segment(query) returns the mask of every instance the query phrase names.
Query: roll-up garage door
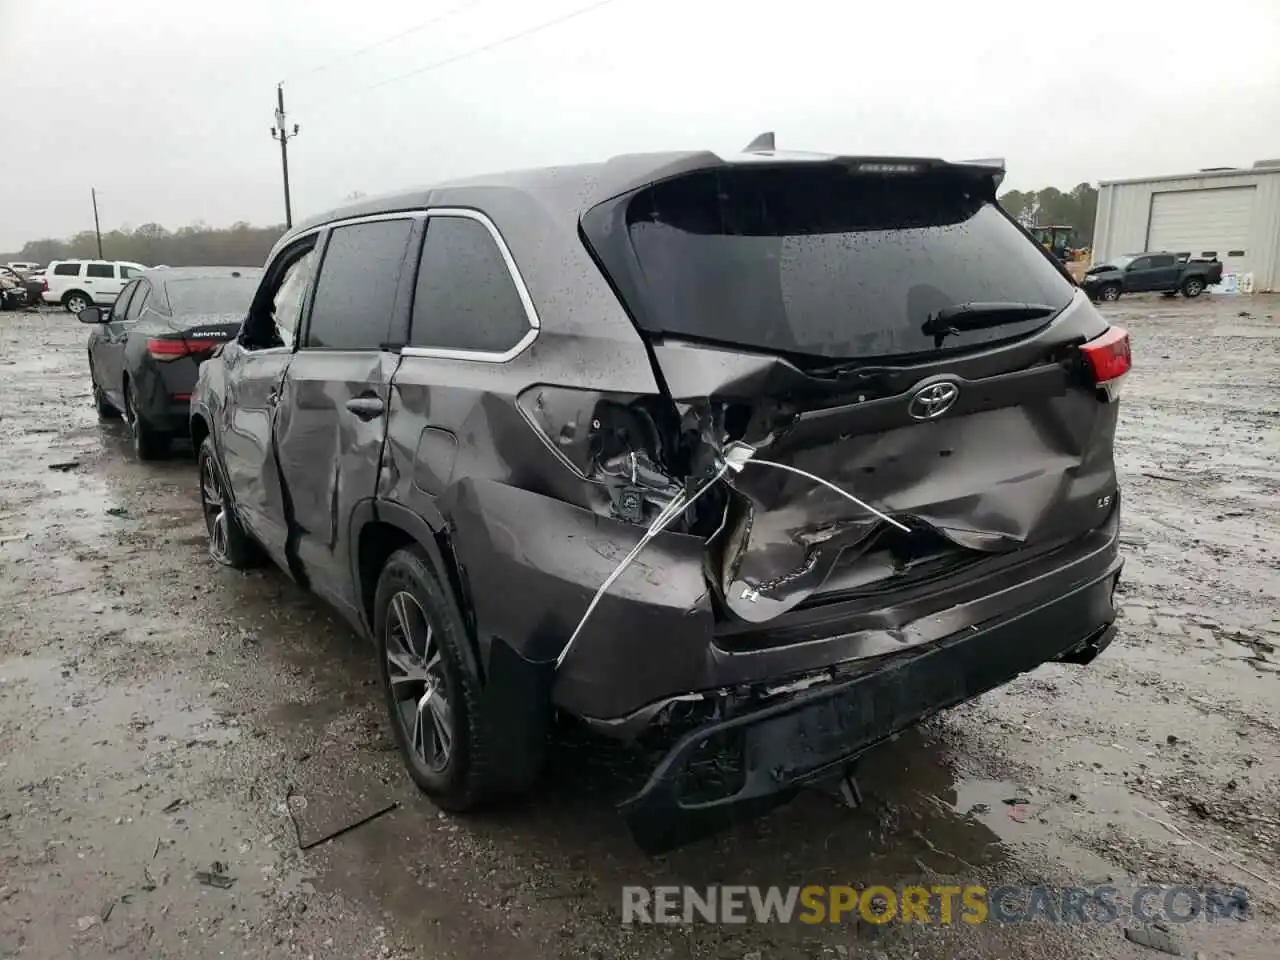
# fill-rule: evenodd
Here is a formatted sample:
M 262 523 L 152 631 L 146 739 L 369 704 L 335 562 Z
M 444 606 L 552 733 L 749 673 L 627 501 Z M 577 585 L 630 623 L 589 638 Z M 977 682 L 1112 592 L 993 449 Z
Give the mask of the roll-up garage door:
M 1147 250 L 1190 253 L 1192 257 L 1215 255 L 1224 262 L 1226 272 L 1248 272 L 1251 268 L 1249 242 L 1251 219 L 1255 196 L 1255 186 L 1154 193 L 1152 197 Z

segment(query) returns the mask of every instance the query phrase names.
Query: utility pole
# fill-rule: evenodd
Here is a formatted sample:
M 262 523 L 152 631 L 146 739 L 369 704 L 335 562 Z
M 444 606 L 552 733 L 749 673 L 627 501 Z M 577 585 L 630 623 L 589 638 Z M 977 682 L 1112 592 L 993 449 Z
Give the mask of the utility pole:
M 96 199 L 96 188 L 91 188 L 91 197 L 92 199 L 97 246 L 98 260 L 103 259 L 102 240 L 101 236 L 98 209 Z
M 271 128 L 272 137 L 280 142 L 286 219 L 286 228 L 292 228 L 292 220 L 287 145 L 289 140 L 296 136 L 299 131 L 299 125 L 294 123 L 290 132 L 287 126 L 287 118 L 284 105 L 283 84 L 277 84 L 277 92 L 276 125 Z

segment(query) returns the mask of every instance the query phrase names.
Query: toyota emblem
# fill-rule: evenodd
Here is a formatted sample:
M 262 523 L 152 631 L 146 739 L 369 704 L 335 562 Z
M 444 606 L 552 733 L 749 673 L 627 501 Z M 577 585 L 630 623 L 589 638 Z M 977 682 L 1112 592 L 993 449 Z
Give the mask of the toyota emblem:
M 954 382 L 938 382 L 921 387 L 913 393 L 908 404 L 908 413 L 913 419 L 922 421 L 934 419 L 946 413 L 955 403 L 959 395 L 959 388 Z

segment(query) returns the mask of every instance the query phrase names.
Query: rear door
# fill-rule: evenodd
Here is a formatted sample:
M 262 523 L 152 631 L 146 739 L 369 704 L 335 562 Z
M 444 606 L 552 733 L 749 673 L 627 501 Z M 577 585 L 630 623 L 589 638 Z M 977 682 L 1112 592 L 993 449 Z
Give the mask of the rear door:
M 138 279 L 126 289 L 111 307 L 110 321 L 102 326 L 102 340 L 94 360 L 100 383 L 111 401 L 119 409 L 124 409 L 123 376 L 125 351 L 130 333 L 136 325 L 142 310 L 153 293 L 149 281 Z
M 274 256 L 237 339 L 223 350 L 225 393 L 222 408 L 215 414 L 216 434 L 225 475 L 241 520 L 278 564 L 296 577 L 296 564 L 290 563 L 286 547 L 287 536 L 286 507 L 273 436 L 273 427 L 284 376 L 293 355 L 299 323 L 309 302 L 317 256 L 317 235 L 308 235 Z
M 100 325 L 92 337 L 90 343 L 90 362 L 92 366 L 94 380 L 107 395 L 113 404 L 122 403 L 120 376 L 125 338 L 123 334 L 123 321 L 131 301 L 137 293 L 141 280 L 125 288 L 110 309 L 110 321 Z
M 879 163 L 864 174 L 855 160 L 817 164 L 715 168 L 663 181 L 593 208 L 582 219 L 584 233 L 652 348 L 655 364 L 683 417 L 683 429 L 717 456 L 735 439 L 754 446 L 756 463 L 726 477 L 734 491 L 709 559 L 711 578 L 726 607 L 743 620 L 763 622 L 816 595 L 887 589 L 916 577 L 946 576 L 983 557 L 1081 536 L 1108 520 L 1116 486 L 1112 449 L 1116 408 L 1078 368 L 1075 346 L 1106 331 L 1107 324 L 1048 257 L 995 204 L 995 179 L 975 167 Z M 858 506 L 820 481 L 852 494 L 877 512 Z
M 1154 291 L 1168 291 L 1177 289 L 1181 272 L 1181 266 L 1173 254 L 1163 254 L 1150 256 L 1150 266 L 1148 272 L 1150 279 L 1147 289 Z
M 83 265 L 83 273 L 81 279 L 85 290 L 97 304 L 111 304 L 122 287 L 117 279 L 114 264 L 99 262 L 90 262 Z
M 413 233 L 420 228 L 421 219 L 408 215 L 335 226 L 329 232 L 315 285 L 314 301 L 296 352 L 284 378 L 274 431 L 282 479 L 286 489 L 291 552 L 312 590 L 357 614 L 359 605 L 351 573 L 350 517 L 359 502 L 374 498 L 386 429 L 389 384 L 399 358 L 396 330 L 406 330 L 411 289 L 405 261 Z

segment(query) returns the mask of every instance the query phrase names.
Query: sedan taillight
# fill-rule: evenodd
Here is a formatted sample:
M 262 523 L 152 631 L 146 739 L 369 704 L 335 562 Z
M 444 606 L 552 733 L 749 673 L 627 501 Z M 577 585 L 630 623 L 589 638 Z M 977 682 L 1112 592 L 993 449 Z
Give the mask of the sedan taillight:
M 146 342 L 148 351 L 154 359 L 165 361 L 170 361 L 181 357 L 205 353 L 214 349 L 224 341 L 214 339 L 175 339 L 149 338 Z

